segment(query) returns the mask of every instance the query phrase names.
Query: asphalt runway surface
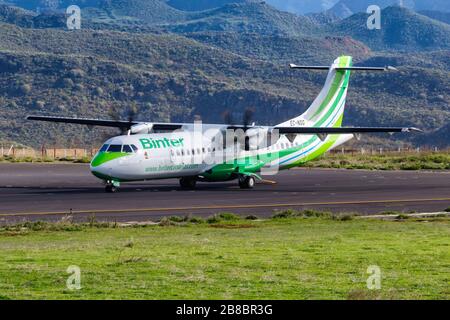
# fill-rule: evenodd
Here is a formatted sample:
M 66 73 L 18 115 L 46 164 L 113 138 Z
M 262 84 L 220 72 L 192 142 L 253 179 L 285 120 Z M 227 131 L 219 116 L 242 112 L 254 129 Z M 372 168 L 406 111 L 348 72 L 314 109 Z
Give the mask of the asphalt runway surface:
M 177 180 L 163 180 L 141 183 L 123 184 L 118 193 L 111 194 L 105 193 L 101 181 L 92 176 L 87 165 L 75 164 L 18 164 L 0 163 L 0 224 L 7 224 L 25 221 L 47 220 L 56 221 L 70 215 L 77 221 L 86 221 L 94 216 L 101 221 L 153 221 L 165 216 L 194 214 L 200 216 L 207 216 L 222 212 L 231 212 L 244 215 L 271 216 L 277 210 L 290 209 L 315 209 L 336 212 L 354 212 L 372 214 L 388 211 L 405 212 L 441 212 L 450 206 L 450 172 L 378 171 L 331 170 L 321 169 L 299 169 L 284 171 L 276 176 L 266 178 L 275 181 L 277 184 L 259 184 L 252 190 L 240 190 L 236 182 L 218 183 L 199 183 L 196 190 L 189 191 L 181 190 Z

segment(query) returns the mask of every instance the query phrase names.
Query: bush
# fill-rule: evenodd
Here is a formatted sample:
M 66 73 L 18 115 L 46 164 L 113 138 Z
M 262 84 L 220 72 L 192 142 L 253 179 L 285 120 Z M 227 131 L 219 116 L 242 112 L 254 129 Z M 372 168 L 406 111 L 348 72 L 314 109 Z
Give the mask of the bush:
M 188 220 L 189 223 L 198 224 L 204 223 L 205 222 L 204 219 L 203 219 L 199 217 L 189 217 Z
M 187 218 L 186 220 L 186 217 L 172 216 L 168 218 L 170 221 L 178 223 L 186 222 Z
M 335 215 L 333 216 L 333 220 L 342 221 L 349 221 L 353 220 L 355 215 L 351 214 L 338 214 L 340 215 Z
M 172 220 L 169 219 L 171 218 L 163 217 L 159 222 L 159 226 L 172 226 L 177 225 L 177 223 L 172 221 Z
M 220 219 L 226 221 L 233 221 L 240 220 L 241 218 L 241 217 L 235 214 L 231 213 L 220 213 L 219 216 Z
M 294 210 L 290 209 L 282 211 L 276 211 L 276 212 L 272 217 L 272 219 L 282 219 L 294 217 L 298 215 L 298 212 Z

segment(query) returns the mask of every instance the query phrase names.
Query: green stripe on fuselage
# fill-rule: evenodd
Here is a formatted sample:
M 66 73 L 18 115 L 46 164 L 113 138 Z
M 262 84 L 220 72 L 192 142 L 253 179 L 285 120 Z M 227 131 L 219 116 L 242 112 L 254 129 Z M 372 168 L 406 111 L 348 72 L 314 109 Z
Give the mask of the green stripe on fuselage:
M 127 153 L 117 152 L 99 152 L 92 161 L 91 164 L 92 167 L 97 167 L 107 162 L 120 158 L 124 157 L 130 154 Z

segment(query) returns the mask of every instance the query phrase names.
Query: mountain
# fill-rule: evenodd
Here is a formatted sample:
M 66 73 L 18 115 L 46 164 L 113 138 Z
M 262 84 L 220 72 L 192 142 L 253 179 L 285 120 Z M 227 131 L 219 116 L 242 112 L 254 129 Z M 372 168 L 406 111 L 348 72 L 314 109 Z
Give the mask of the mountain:
M 232 110 L 238 119 L 246 107 L 256 107 L 255 121 L 261 124 L 273 124 L 302 113 L 319 92 L 326 75 L 319 72 L 292 72 L 286 64 L 256 59 L 260 54 L 256 51 L 253 59 L 223 49 L 171 34 L 150 34 L 87 30 L 72 32 L 55 29 L 26 29 L 0 22 L 0 105 L 5 107 L 0 108 L 0 140 L 24 141 L 37 147 L 41 141 L 63 144 L 63 137 L 78 145 L 83 142 L 100 143 L 104 137 L 101 130 L 64 126 L 30 123 L 23 120 L 26 114 L 35 113 L 109 118 L 112 107 L 125 111 L 131 103 L 138 107 L 138 120 L 190 121 L 198 114 L 207 122 L 222 122 L 221 114 L 227 109 Z M 442 127 L 450 118 L 450 72 L 411 66 L 407 60 L 402 62 L 408 65 L 401 67 L 400 74 L 355 74 L 352 78 L 345 121 L 346 125 L 413 125 L 428 129 Z M 322 48 L 314 47 L 312 38 L 310 55 L 293 61 L 301 64 L 312 60 Z M 355 61 L 362 64 L 376 63 L 366 56 Z M 379 56 L 379 61 L 396 58 Z M 424 62 L 431 59 L 424 56 Z
M 103 0 L 4 0 L 0 2 L 1 3 L 5 3 L 13 5 L 19 7 L 34 11 L 36 11 L 40 8 L 48 8 L 61 9 L 66 8 L 71 5 L 77 5 L 81 8 L 90 7 L 99 7 Z
M 14 24 L 26 28 L 62 28 L 66 26 L 66 18 L 61 14 L 38 14 L 32 11 L 27 10 L 17 7 L 10 6 L 8 5 L 0 4 L 0 22 L 4 22 Z
M 286 66 L 290 63 L 296 63 L 300 61 L 305 64 L 322 64 L 326 65 L 335 59 L 337 55 L 347 54 L 351 55 L 357 60 L 361 60 L 366 59 L 372 55 L 371 50 L 364 44 L 349 37 L 335 37 L 331 36 L 323 37 L 275 35 L 262 35 L 255 33 L 211 32 L 197 32 L 182 34 L 185 36 L 207 45 L 212 46 L 253 59 L 264 60 L 278 64 L 282 64 Z
M 437 20 L 445 23 L 450 24 L 450 14 L 449 12 L 445 12 L 428 10 L 423 10 L 425 11 L 419 11 L 419 14 L 426 16 L 435 20 Z
M 168 23 L 183 20 L 184 18 L 184 13 L 168 5 L 164 1 L 158 0 L 102 0 L 99 7 L 107 12 L 111 18 L 120 17 L 125 17 L 136 18 L 151 24 L 162 23 Z
M 310 13 L 306 15 L 315 22 L 319 24 L 324 25 L 330 24 L 341 20 L 341 18 L 337 15 L 333 13 L 328 10 L 320 13 Z
M 339 0 L 267 0 L 266 2 L 270 4 L 280 10 L 298 14 L 318 13 L 326 10 L 331 8 Z
M 413 10 L 417 11 L 424 10 L 435 10 L 439 11 L 450 12 L 450 1 L 446 0 L 341 0 L 333 6 L 329 11 L 334 14 L 342 18 L 346 18 L 352 15 L 357 13 L 366 12 L 367 8 L 372 5 L 378 5 L 381 9 L 385 8 L 389 6 L 397 5 Z
M 436 21 L 425 16 L 415 13 L 409 9 L 397 7 L 388 7 L 382 11 L 381 30 L 369 30 L 366 26 L 368 14 L 363 13 L 357 14 L 336 23 L 329 27 L 330 32 L 338 32 L 339 34 L 351 36 L 356 39 L 366 44 L 373 50 L 408 50 L 413 51 L 450 49 L 450 25 Z
M 442 145 L 450 143 L 444 127 L 450 122 L 450 79 L 449 48 L 440 46 L 448 35 L 447 25 L 404 9 L 385 9 L 386 29 L 393 28 L 399 39 L 366 33 L 364 14 L 334 23 L 279 11 L 267 4 L 252 2 L 233 4 L 200 12 L 182 12 L 160 1 L 124 0 L 107 2 L 103 0 L 97 8 L 83 7 L 82 31 L 66 31 L 63 14 L 42 14 L 17 8 L 0 6 L 0 140 L 16 141 L 38 146 L 43 141 L 52 144 L 68 145 L 97 144 L 103 141 L 105 130 L 25 122 L 25 115 L 32 113 L 87 117 L 124 118 L 131 104 L 139 110 L 137 120 L 164 121 L 192 121 L 197 114 L 206 122 L 223 122 L 222 113 L 229 108 L 238 120 L 247 107 L 255 107 L 255 121 L 259 124 L 274 124 L 302 113 L 320 91 L 326 76 L 325 72 L 289 70 L 288 63 L 329 65 L 339 54 L 352 54 L 356 65 L 396 65 L 400 71 L 395 73 L 356 73 L 352 75 L 344 124 L 358 126 L 412 125 L 428 130 Z M 407 143 L 427 143 L 406 135 L 393 137 Z M 150 10 L 154 16 L 139 16 Z M 435 41 L 429 46 L 425 46 L 430 40 Z M 116 131 L 106 131 L 109 136 Z
M 428 133 L 415 137 L 414 142 L 418 145 L 424 145 L 436 147 L 441 148 L 447 148 L 449 145 L 448 141 L 450 136 L 450 123 L 448 123 L 448 124 L 438 129 Z
M 253 32 L 261 35 L 274 34 L 294 35 L 305 34 L 313 34 L 318 32 L 320 27 L 309 18 L 295 15 L 290 13 L 278 11 L 273 7 L 263 2 L 248 2 L 236 4 L 228 4 L 220 8 L 202 12 L 190 16 L 186 22 L 176 23 L 165 26 L 165 30 L 178 33 L 207 32 L 213 31 L 218 32 L 235 32 L 244 33 Z
M 228 4 L 233 3 L 240 3 L 247 2 L 250 0 L 167 0 L 167 4 L 179 10 L 186 11 L 202 11 L 221 7 Z

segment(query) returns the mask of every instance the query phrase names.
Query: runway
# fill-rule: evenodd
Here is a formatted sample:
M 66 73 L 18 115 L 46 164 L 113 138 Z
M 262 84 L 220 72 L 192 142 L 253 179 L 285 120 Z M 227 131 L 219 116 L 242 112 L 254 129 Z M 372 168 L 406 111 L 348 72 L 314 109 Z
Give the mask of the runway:
M 141 221 L 156 220 L 164 216 L 192 214 L 202 216 L 207 216 L 221 212 L 231 212 L 244 215 L 271 216 L 276 210 L 287 209 L 315 209 L 336 212 L 354 212 L 372 214 L 388 211 L 411 212 L 438 212 L 450 207 L 450 172 L 376 171 L 331 170 L 321 169 L 298 169 L 283 172 L 276 176 L 266 178 L 275 181 L 277 184 L 258 184 L 254 190 L 240 190 L 236 182 L 207 184 L 199 183 L 197 189 L 192 191 L 180 190 L 177 180 L 165 180 L 140 183 L 124 184 L 118 193 L 112 194 L 105 193 L 102 183 L 91 175 L 87 165 L 73 164 L 17 164 L 1 163 L 0 168 L 0 224 L 6 224 L 27 221 L 46 220 L 57 221 L 70 214 L 77 221 L 85 221 L 94 215 L 97 220 L 114 221 Z

